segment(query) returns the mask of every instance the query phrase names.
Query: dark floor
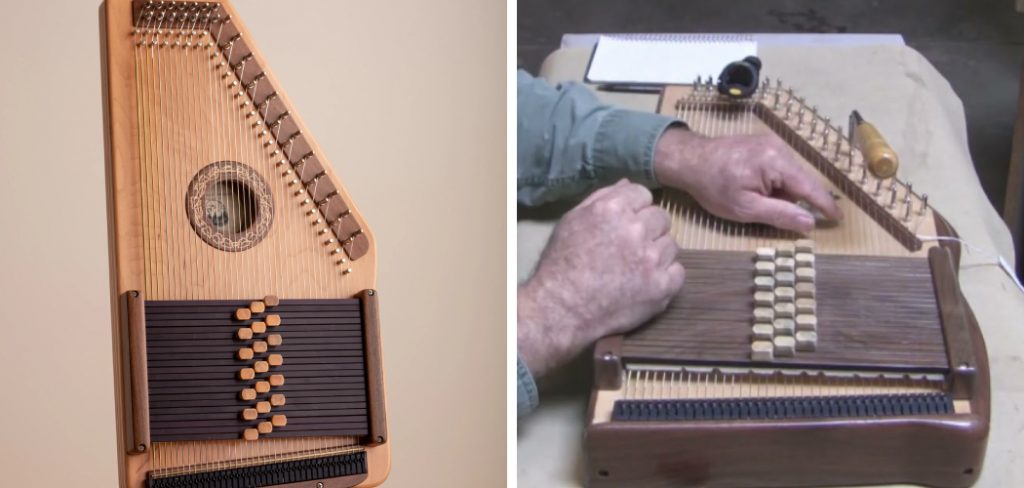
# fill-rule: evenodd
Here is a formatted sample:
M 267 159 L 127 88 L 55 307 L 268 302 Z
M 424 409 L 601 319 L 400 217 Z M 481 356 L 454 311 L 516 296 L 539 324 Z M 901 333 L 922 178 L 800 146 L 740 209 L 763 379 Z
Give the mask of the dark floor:
M 1016 13 L 1013 0 L 966 1 L 962 0 L 733 0 L 729 2 L 710 0 L 651 0 L 647 1 L 601 0 L 520 0 L 518 4 L 518 58 L 521 67 L 535 74 L 546 55 L 558 48 L 563 33 L 612 32 L 673 32 L 696 33 L 732 32 L 747 33 L 813 32 L 818 33 L 901 33 L 909 45 L 922 53 L 949 81 L 965 104 L 970 150 L 984 190 L 997 211 L 1002 211 L 1021 66 L 1024 56 L 1024 14 Z

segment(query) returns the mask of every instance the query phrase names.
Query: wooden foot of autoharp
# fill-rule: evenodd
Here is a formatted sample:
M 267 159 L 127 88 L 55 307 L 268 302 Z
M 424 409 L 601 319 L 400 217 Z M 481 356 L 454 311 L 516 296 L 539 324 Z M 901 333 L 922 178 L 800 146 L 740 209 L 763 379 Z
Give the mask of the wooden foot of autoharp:
M 114 258 L 117 300 L 115 345 L 119 426 L 123 456 L 121 480 L 125 488 L 280 487 L 334 488 L 377 485 L 386 478 L 390 465 L 375 283 L 375 249 L 372 234 L 228 2 L 106 0 L 107 72 Z
M 908 483 L 947 487 L 971 486 L 981 471 L 989 426 L 990 396 L 987 356 L 981 332 L 957 285 L 958 246 L 952 229 L 911 185 L 893 178 L 875 178 L 855 143 L 791 91 L 766 83 L 750 100 L 721 98 L 709 84 L 667 87 L 659 111 L 684 119 L 694 130 L 712 135 L 765 133 L 779 138 L 832 190 L 846 218 L 837 225 L 821 225 L 804 237 L 760 226 L 726 222 L 705 212 L 684 194 L 665 193 L 660 201 L 673 217 L 672 232 L 682 250 L 679 258 L 687 268 L 687 283 L 665 312 L 632 333 L 601 339 L 594 350 L 595 376 L 585 440 L 587 485 L 594 487 L 745 486 L 797 486 Z

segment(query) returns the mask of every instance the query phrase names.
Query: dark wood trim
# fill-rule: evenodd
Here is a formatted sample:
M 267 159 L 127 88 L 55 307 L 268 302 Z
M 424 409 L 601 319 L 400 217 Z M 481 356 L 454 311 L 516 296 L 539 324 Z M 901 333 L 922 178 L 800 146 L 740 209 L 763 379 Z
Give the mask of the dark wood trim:
M 374 289 L 361 291 L 357 296 L 362 302 L 364 348 L 366 361 L 366 371 L 367 391 L 369 406 L 369 434 L 367 444 L 376 445 L 387 442 L 387 430 L 384 391 L 383 368 L 381 349 L 378 296 Z
M 966 305 L 959 288 L 957 276 L 951 254 L 940 246 L 929 250 L 929 263 L 931 267 L 934 287 L 950 370 L 949 374 L 950 392 L 954 398 L 968 400 L 974 397 L 977 383 L 977 362 L 966 316 Z
M 130 398 L 131 438 L 132 442 L 127 448 L 128 453 L 141 453 L 147 451 L 150 445 L 149 403 L 146 332 L 145 321 L 145 302 L 141 292 L 137 291 L 130 291 L 122 294 L 124 305 L 124 315 L 128 340 L 130 392 L 125 398 Z

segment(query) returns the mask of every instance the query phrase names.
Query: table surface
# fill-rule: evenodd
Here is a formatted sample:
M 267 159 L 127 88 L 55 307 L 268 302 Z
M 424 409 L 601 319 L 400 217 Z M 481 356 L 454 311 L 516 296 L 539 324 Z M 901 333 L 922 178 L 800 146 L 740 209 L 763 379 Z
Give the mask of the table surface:
M 846 46 L 760 46 L 759 55 L 764 63 L 763 77 L 780 78 L 833 120 L 843 120 L 854 107 L 875 124 L 901 156 L 900 178 L 913 182 L 915 189 L 929 194 L 931 203 L 944 215 L 967 242 L 986 253 L 965 252 L 961 262 L 960 283 L 985 335 L 990 359 L 992 390 L 992 419 L 986 461 L 977 487 L 1024 486 L 1024 371 L 1024 295 L 994 263 L 996 252 L 1013 263 L 1013 245 L 1001 218 L 986 200 L 968 154 L 963 106 L 944 78 L 917 52 L 907 47 L 888 45 Z M 563 370 L 542 381 L 539 410 L 519 422 L 517 450 L 519 486 L 573 487 L 581 485 L 583 427 L 591 380 L 585 353 Z M 517 278 L 521 282 L 529 277 L 556 221 L 547 218 L 518 221 Z M 552 83 L 582 79 L 590 50 L 572 48 L 556 51 L 545 62 L 539 75 Z M 658 96 L 650 95 L 598 92 L 606 102 L 640 110 L 655 111 Z
M 392 456 L 391 486 L 500 486 L 506 478 L 506 220 L 506 125 L 505 4 L 467 0 L 438 3 L 409 0 L 374 2 L 231 0 L 268 62 L 374 232 L 377 242 L 383 352 Z M 54 486 L 100 488 L 116 487 L 118 456 L 115 439 L 101 60 L 100 0 L 54 0 L 45 2 L 5 2 L 0 21 L 0 64 L 6 67 L 0 93 L 0 230 L 0 352 L 3 370 L 2 423 L 0 427 L 0 487 Z

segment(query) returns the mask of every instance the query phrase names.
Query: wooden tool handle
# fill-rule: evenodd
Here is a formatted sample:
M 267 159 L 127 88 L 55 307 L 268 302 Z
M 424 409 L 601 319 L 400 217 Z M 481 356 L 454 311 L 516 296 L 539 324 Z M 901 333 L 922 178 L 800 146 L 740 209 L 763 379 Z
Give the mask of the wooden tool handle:
M 871 173 L 878 178 L 890 178 L 896 174 L 899 163 L 897 154 L 889 145 L 874 126 L 869 123 L 861 123 L 857 128 L 858 134 L 861 144 L 861 148 Z

